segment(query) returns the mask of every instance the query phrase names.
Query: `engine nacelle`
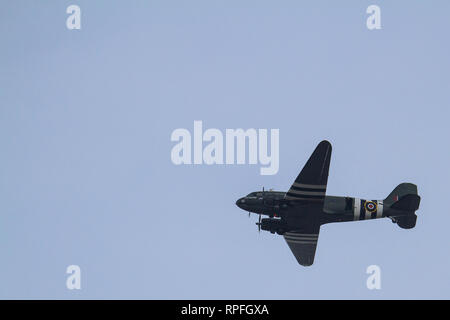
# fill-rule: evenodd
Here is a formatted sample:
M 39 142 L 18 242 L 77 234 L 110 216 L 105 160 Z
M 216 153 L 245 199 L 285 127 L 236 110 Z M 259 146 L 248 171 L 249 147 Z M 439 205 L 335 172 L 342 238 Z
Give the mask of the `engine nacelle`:
M 283 234 L 287 229 L 287 225 L 285 221 L 281 219 L 267 218 L 265 218 L 261 220 L 261 229 L 266 231 L 270 231 L 272 233 L 276 233 Z

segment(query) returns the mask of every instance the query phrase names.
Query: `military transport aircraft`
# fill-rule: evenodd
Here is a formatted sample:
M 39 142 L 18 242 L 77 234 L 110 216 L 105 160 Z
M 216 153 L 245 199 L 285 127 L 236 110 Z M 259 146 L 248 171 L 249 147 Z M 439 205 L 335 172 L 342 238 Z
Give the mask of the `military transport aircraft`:
M 236 205 L 246 211 L 259 214 L 258 229 L 269 231 L 283 236 L 300 265 L 309 266 L 313 264 L 320 226 L 327 223 L 353 221 L 374 219 L 388 217 L 401 228 L 408 229 L 415 227 L 417 217 L 415 211 L 419 208 L 420 198 L 417 192 L 417 186 L 410 183 L 403 183 L 399 185 L 383 200 L 367 200 L 356 198 L 346 197 L 326 196 L 326 190 L 332 147 L 328 141 L 322 141 L 316 148 L 290 188 L 288 192 L 266 191 L 253 192 L 244 197 L 237 200 Z M 269 217 L 261 220 L 261 214 Z

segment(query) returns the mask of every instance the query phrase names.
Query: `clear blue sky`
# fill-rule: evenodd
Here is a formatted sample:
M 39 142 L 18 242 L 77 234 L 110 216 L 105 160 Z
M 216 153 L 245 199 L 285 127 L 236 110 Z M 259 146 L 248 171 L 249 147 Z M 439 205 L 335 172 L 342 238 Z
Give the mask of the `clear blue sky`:
M 0 223 L 0 298 L 251 298 L 258 299 L 351 298 L 450 298 L 449 211 L 448 197 L 449 161 L 450 46 L 448 38 L 450 28 L 449 1 L 301 1 L 3 1 L 0 7 Z M 255 221 L 234 205 L 237 198 L 263 187 L 287 190 L 318 142 L 326 138 L 334 145 L 327 194 L 384 199 L 399 182 L 415 182 L 422 198 L 417 227 L 406 231 L 386 220 L 325 225 L 321 230 L 315 263 L 310 269 L 299 266 L 282 237 L 256 231 Z M 280 170 L 276 176 L 260 176 L 258 166 L 174 166 L 170 159 L 170 135 L 175 128 L 193 129 L 193 120 L 202 120 L 205 128 L 280 128 Z M 67 265 L 78 264 L 82 271 L 82 290 L 68 291 L 65 286 Z M 366 28 L 366 8 L 373 3 L 381 6 L 382 30 L 370 31 Z M 373 291 L 366 289 L 366 268 L 373 263 L 381 267 L 382 290 Z M 82 7 L 82 30 L 66 29 L 66 9 L 72 3 Z

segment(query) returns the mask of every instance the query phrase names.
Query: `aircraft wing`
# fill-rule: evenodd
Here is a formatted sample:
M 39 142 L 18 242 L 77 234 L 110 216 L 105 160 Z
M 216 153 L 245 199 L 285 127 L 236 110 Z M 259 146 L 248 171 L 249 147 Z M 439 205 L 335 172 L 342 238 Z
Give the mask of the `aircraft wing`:
M 323 202 L 325 197 L 328 175 L 332 148 L 330 142 L 323 140 L 325 141 L 320 142 L 297 177 L 289 190 L 285 196 L 285 200 L 321 201 Z
M 315 227 L 317 228 L 311 228 L 295 231 L 286 232 L 283 236 L 292 252 L 300 265 L 309 266 L 313 264 L 315 255 L 318 238 L 319 234 L 320 226 Z

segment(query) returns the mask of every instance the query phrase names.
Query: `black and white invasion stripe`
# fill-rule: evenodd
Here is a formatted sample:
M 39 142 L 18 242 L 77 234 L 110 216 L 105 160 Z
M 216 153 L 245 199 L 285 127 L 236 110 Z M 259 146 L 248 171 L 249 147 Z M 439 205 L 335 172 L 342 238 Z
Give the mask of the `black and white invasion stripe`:
M 372 212 L 368 210 L 366 210 L 366 206 L 365 205 L 367 200 L 356 198 L 354 200 L 354 221 L 359 220 L 364 220 L 375 219 L 384 217 L 383 210 L 383 201 L 381 200 L 370 200 L 370 202 L 372 202 L 377 205 L 376 206 L 376 210 Z
M 283 235 L 285 239 L 285 240 L 290 243 L 303 244 L 308 244 L 315 245 L 317 242 L 318 238 L 318 234 L 309 234 L 293 232 L 287 232 Z
M 323 201 L 325 196 L 326 190 L 326 185 L 305 184 L 294 182 L 293 184 L 287 193 L 285 198 L 288 200 L 312 200 Z

